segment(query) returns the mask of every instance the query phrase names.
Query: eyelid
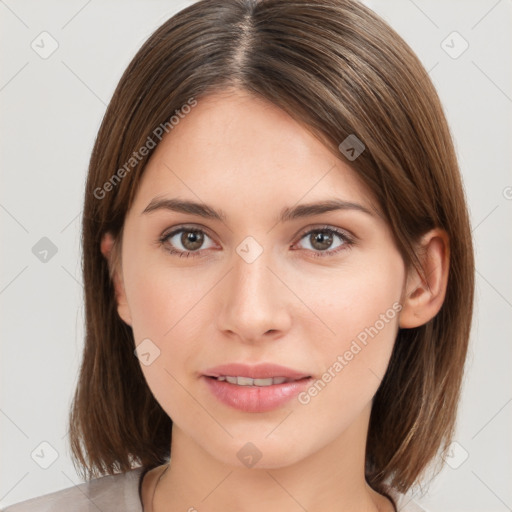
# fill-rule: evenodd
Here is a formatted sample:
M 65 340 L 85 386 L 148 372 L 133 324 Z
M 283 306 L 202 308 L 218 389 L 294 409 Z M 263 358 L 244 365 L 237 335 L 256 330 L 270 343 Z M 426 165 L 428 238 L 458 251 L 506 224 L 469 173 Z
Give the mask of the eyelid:
M 160 239 L 167 238 L 181 231 L 187 231 L 185 230 L 194 231 L 201 231 L 208 235 L 212 239 L 216 238 L 213 236 L 208 228 L 202 225 L 185 224 L 183 225 L 178 225 L 168 229 L 164 231 L 160 237 Z
M 305 235 L 313 231 L 317 231 L 326 230 L 333 231 L 345 238 L 349 241 L 353 243 L 359 238 L 350 231 L 344 228 L 337 227 L 329 224 L 318 224 L 305 228 L 299 232 L 296 236 L 301 238 Z

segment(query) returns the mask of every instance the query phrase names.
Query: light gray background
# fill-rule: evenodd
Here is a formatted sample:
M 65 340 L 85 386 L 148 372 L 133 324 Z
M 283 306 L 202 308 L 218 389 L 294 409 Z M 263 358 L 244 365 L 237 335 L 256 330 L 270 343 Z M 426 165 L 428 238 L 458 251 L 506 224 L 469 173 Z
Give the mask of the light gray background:
M 67 445 L 67 415 L 76 380 L 83 342 L 83 315 L 79 233 L 84 183 L 91 148 L 107 104 L 125 67 L 151 32 L 190 1 L 0 0 L 0 33 L 2 64 L 0 71 L 0 130 L 1 164 L 0 215 L 2 253 L 0 276 L 1 346 L 1 423 L 0 507 L 81 483 L 72 466 Z M 440 94 L 454 137 L 469 201 L 477 257 L 476 304 L 468 368 L 456 437 L 458 444 L 440 476 L 430 486 L 426 496 L 414 498 L 429 511 L 512 511 L 512 469 L 511 456 L 512 393 L 510 365 L 512 361 L 512 273 L 510 267 L 512 236 L 511 112 L 512 108 L 511 65 L 511 0 L 436 1 L 416 0 L 368 0 L 367 4 L 385 18 L 406 40 L 422 60 Z M 30 46 L 43 30 L 49 32 L 60 47 L 44 60 Z M 469 43 L 469 48 L 457 58 L 451 58 L 441 43 L 455 30 Z M 44 264 L 31 250 L 42 237 L 50 238 L 58 252 Z M 53 452 L 41 442 L 48 442 L 59 454 L 48 470 L 39 466 Z M 444 44 L 459 50 L 463 41 L 451 37 Z

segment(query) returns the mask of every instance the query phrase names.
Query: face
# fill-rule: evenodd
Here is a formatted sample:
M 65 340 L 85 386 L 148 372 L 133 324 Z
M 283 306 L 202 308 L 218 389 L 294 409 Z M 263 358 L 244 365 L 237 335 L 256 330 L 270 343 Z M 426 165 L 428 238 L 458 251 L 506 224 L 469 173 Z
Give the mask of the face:
M 136 346 L 144 342 L 147 364 L 140 364 L 152 393 L 179 429 L 220 462 L 241 466 L 237 452 L 249 440 L 264 454 L 260 466 L 274 467 L 290 464 L 308 456 L 344 435 L 369 407 L 387 368 L 397 331 L 406 270 L 388 226 L 376 208 L 376 202 L 340 153 L 339 160 L 305 128 L 275 106 L 240 91 L 204 97 L 160 143 L 149 162 L 124 226 L 119 287 L 119 315 L 132 327 Z M 209 368 L 228 363 L 255 365 L 261 362 L 278 364 L 307 375 L 310 379 L 280 386 L 293 391 L 286 401 L 271 401 L 282 394 L 275 383 L 271 388 L 248 388 L 227 382 L 213 383 L 205 374 Z M 164 200 L 179 200 L 207 204 L 220 218 L 166 208 Z M 301 205 L 342 200 L 342 207 L 321 212 L 282 216 Z M 225 402 L 213 392 L 230 386 Z M 245 410 L 232 404 L 246 403 Z

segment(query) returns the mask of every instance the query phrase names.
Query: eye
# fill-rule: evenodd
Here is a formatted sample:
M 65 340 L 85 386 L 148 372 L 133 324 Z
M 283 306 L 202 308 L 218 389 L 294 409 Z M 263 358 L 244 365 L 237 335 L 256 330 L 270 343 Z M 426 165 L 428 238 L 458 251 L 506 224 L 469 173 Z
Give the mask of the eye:
M 301 235 L 301 240 L 306 239 L 311 247 L 309 249 L 314 257 L 319 257 L 332 256 L 351 247 L 355 243 L 351 236 L 337 229 L 327 226 L 323 226 L 315 229 L 311 229 Z M 200 256 L 202 251 L 212 247 L 202 247 L 206 238 L 211 239 L 202 229 L 189 227 L 181 227 L 163 235 L 159 240 L 159 244 L 167 246 L 166 250 L 171 254 L 177 255 L 180 257 L 193 257 Z M 328 250 L 333 244 L 336 237 L 340 242 L 332 249 Z
M 182 227 L 179 229 L 175 230 L 170 233 L 163 235 L 159 240 L 161 244 L 166 244 L 170 247 L 166 250 L 172 254 L 175 254 L 181 257 L 185 256 L 186 257 L 199 255 L 201 251 L 199 251 L 204 242 L 205 238 L 210 238 L 202 229 Z M 182 249 L 178 246 L 180 245 L 184 248 Z
M 301 240 L 305 238 L 311 247 L 313 257 L 319 257 L 332 256 L 337 254 L 341 251 L 345 250 L 351 247 L 354 243 L 353 239 L 347 234 L 337 229 L 327 226 L 314 229 L 308 231 L 301 236 Z M 328 250 L 332 245 L 335 238 L 341 241 L 334 249 Z

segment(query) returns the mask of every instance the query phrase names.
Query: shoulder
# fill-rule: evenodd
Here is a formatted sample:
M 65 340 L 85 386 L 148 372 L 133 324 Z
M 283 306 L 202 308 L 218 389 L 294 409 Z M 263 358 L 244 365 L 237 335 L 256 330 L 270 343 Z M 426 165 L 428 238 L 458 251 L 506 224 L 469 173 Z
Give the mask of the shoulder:
M 395 491 L 390 493 L 394 499 L 397 506 L 398 512 L 427 512 L 427 510 L 421 506 L 408 494 L 402 494 Z
M 140 467 L 124 473 L 100 477 L 80 484 L 14 504 L 2 510 L 2 512 L 67 512 L 71 510 L 75 512 L 85 512 L 101 510 L 112 512 L 142 512 L 142 507 L 139 495 L 139 479 L 144 468 Z

